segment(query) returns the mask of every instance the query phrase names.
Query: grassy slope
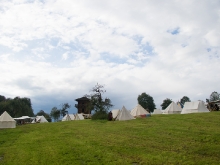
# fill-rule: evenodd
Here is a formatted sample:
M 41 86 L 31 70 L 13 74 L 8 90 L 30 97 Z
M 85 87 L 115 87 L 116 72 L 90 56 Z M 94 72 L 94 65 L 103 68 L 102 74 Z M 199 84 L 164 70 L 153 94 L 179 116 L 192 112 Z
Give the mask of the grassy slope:
M 129 121 L 114 122 L 100 121 L 93 121 L 89 120 L 53 123 L 37 124 L 28 124 L 23 126 L 19 126 L 15 129 L 4 129 L 0 130 L 0 164 L 188 164 L 219 164 L 220 160 L 220 112 L 214 112 L 210 113 L 181 115 L 156 115 L 148 118 Z

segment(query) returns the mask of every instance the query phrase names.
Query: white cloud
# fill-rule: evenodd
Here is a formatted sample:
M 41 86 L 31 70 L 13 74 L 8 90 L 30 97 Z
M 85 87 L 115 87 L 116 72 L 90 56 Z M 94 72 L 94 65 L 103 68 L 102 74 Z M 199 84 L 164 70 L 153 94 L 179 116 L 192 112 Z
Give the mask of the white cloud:
M 63 60 L 67 60 L 68 58 L 68 52 L 67 52 L 63 54 L 62 57 Z
M 158 109 L 164 98 L 170 98 L 175 101 L 186 95 L 193 100 L 204 100 L 214 91 L 218 91 L 220 87 L 218 82 L 219 78 L 218 70 L 220 69 L 219 61 L 220 43 L 219 37 L 220 22 L 219 1 L 139 1 L 135 2 L 130 0 L 122 1 L 103 1 L 99 0 L 89 1 L 68 1 L 52 0 L 43 2 L 39 1 L 28 2 L 24 1 L 0 1 L 0 21 L 0 47 L 0 70 L 1 74 L 0 89 L 6 97 L 20 96 L 33 98 L 35 112 L 41 107 L 52 107 L 67 99 L 73 107 L 75 98 L 83 96 L 98 82 L 106 85 L 107 92 L 117 108 L 123 105 L 130 109 L 136 105 L 138 93 L 146 92 L 153 96 Z M 48 99 L 48 106 L 44 99 Z

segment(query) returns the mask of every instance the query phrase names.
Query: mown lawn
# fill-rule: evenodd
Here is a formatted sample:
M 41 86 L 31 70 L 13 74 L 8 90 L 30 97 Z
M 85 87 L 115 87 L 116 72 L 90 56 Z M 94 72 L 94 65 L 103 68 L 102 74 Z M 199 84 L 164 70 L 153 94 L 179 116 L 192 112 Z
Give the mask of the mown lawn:
M 127 121 L 117 121 L 113 122 L 105 121 L 93 121 L 89 120 L 38 124 L 30 124 L 19 126 L 15 129 L 0 129 L 0 164 L 28 164 L 32 165 L 39 164 L 110 164 L 157 164 L 155 165 L 164 164 L 220 164 L 220 112 L 212 112 L 210 113 L 192 114 L 182 115 L 178 114 L 172 115 L 156 115 L 151 117 Z

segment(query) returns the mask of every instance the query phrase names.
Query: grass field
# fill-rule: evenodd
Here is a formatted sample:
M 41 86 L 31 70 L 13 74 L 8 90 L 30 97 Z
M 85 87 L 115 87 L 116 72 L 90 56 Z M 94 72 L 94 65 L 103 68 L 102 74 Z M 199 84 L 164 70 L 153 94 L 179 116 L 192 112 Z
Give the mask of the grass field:
M 170 115 L 156 115 L 151 117 L 127 121 L 117 121 L 113 122 L 107 121 L 94 121 L 90 120 L 37 124 L 28 124 L 19 126 L 15 129 L 0 129 L 0 164 L 28 164 L 32 165 L 39 164 L 112 164 L 129 164 L 133 165 L 142 164 L 184 164 L 188 165 L 193 164 L 220 164 L 220 112 L 210 112 L 212 113 L 190 114 L 182 115 L 178 114 Z

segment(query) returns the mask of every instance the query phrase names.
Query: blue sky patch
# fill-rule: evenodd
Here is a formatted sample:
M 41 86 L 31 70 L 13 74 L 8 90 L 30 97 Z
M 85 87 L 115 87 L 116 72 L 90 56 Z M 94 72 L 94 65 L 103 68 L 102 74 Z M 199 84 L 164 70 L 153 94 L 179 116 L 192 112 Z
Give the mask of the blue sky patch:
M 168 30 L 166 31 L 169 33 L 173 35 L 176 35 L 180 33 L 180 29 L 181 28 L 177 27 L 176 28 Z

